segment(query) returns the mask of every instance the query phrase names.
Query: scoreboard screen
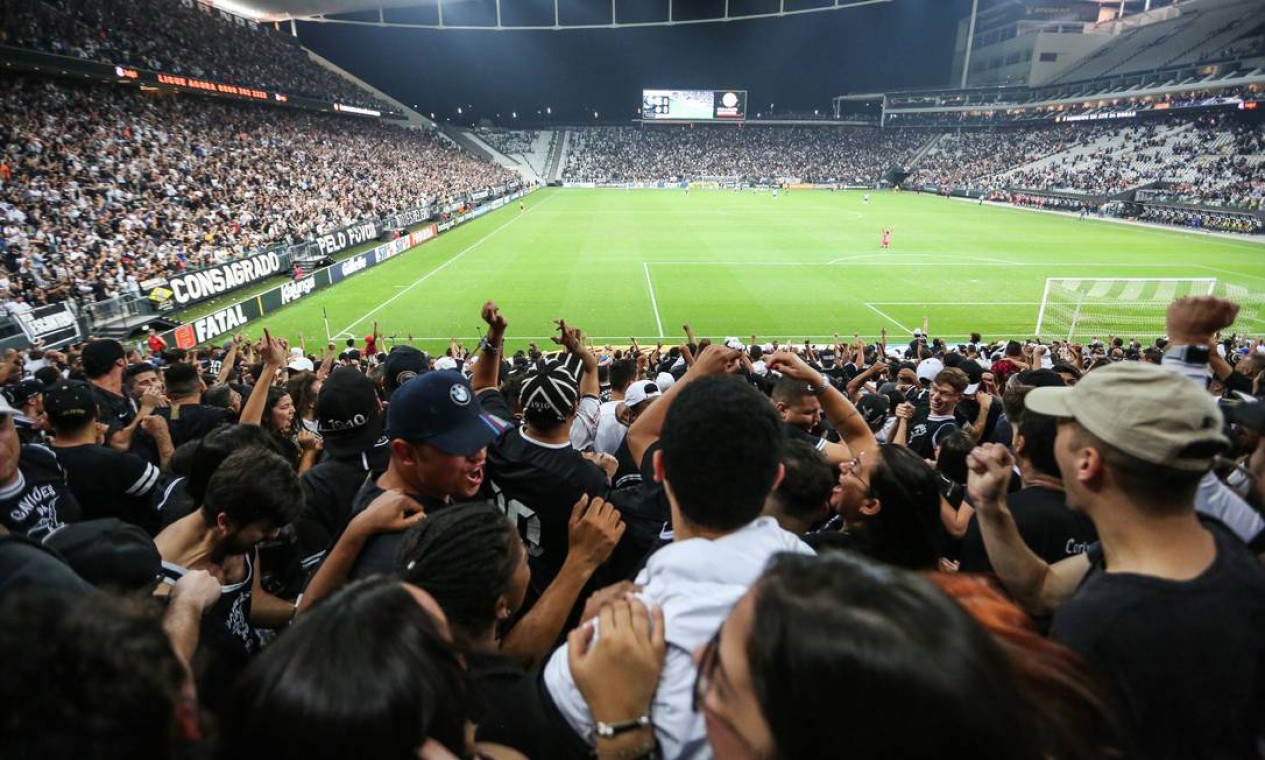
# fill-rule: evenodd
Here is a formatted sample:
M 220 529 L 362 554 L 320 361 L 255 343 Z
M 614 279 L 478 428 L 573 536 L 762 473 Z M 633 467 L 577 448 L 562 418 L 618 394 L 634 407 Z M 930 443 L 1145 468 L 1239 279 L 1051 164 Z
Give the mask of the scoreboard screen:
M 643 90 L 642 107 L 642 118 L 649 120 L 733 121 L 745 119 L 747 92 L 742 90 Z

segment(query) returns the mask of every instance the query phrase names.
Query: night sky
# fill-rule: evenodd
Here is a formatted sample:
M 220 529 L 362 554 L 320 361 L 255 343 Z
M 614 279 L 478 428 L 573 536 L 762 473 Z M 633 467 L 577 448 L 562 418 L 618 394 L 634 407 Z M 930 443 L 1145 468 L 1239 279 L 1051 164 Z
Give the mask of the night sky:
M 312 23 L 299 24 L 299 37 L 306 46 L 423 113 L 465 124 L 483 117 L 511 127 L 511 112 L 518 111 L 518 123 L 535 122 L 535 111 L 552 107 L 552 124 L 593 123 L 596 110 L 601 123 L 625 123 L 636 117 L 642 88 L 748 89 L 748 118 L 763 110 L 827 111 L 832 95 L 906 87 L 947 85 L 958 19 L 969 13 L 971 0 L 896 0 L 891 3 L 783 18 L 655 28 L 508 32 L 398 29 Z M 545 0 L 503 0 L 505 23 L 552 23 L 552 3 Z M 445 8 L 445 23 L 487 23 L 487 4 L 476 2 Z M 568 21 L 609 21 L 609 4 L 571 0 Z M 711 15 L 705 1 L 676 0 L 676 11 Z M 399 12 L 398 19 L 434 20 L 433 8 Z M 621 21 L 637 19 L 636 8 L 621 0 Z M 733 0 L 731 14 L 738 11 L 741 0 Z M 585 7 L 604 14 L 584 16 Z M 508 16 L 511 5 L 519 15 Z

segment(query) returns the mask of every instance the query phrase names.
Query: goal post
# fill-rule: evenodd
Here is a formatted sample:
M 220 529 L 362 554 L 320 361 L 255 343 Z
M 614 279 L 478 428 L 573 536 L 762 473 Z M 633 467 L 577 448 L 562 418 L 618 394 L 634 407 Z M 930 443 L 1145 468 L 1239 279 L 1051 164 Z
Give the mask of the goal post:
M 1126 337 L 1161 337 L 1164 333 L 1166 311 L 1173 300 L 1189 295 L 1217 295 L 1218 281 L 1214 278 L 1086 278 L 1064 277 L 1046 279 L 1035 331 L 1039 338 L 1074 341 L 1110 335 Z

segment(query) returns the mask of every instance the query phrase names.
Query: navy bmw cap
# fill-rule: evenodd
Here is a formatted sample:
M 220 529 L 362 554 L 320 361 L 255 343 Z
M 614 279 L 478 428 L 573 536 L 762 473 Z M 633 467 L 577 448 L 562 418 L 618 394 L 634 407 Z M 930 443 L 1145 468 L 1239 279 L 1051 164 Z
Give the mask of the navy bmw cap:
M 432 445 L 447 454 L 455 456 L 469 456 L 490 443 L 504 427 L 494 418 L 485 414 L 467 379 L 457 371 L 446 370 L 429 372 L 406 382 L 392 394 L 387 413 L 387 433 L 389 437 Z

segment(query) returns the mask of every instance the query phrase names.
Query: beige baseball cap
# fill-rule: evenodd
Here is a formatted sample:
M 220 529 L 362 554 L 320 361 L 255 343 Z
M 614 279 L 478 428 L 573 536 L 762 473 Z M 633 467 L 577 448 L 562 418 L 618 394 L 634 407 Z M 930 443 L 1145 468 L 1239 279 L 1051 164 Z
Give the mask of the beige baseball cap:
M 1214 398 L 1185 376 L 1155 365 L 1129 361 L 1118 363 L 1089 372 L 1073 388 L 1045 387 L 1032 390 L 1025 398 L 1025 407 L 1040 414 L 1073 419 L 1098 438 L 1128 454 L 1144 461 L 1188 471 L 1202 471 L 1210 469 L 1214 457 L 1230 446 L 1223 432 L 1223 416 Z

